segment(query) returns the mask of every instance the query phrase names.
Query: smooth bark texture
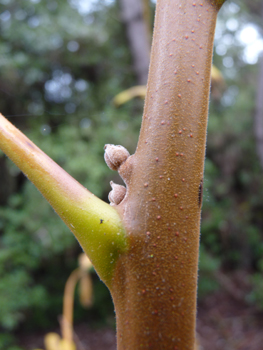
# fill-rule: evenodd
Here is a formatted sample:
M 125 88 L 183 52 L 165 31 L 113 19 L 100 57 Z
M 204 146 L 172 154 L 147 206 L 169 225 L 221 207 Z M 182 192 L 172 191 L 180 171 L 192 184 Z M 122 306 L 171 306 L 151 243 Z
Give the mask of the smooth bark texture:
M 135 154 L 129 159 L 130 175 L 126 197 L 122 203 L 117 207 L 127 229 L 130 249 L 128 253 L 119 260 L 112 289 L 112 293 L 116 310 L 118 335 L 118 349 L 194 349 L 195 334 L 197 271 L 202 187 L 204 163 L 213 40 L 217 13 L 220 6 L 214 2 L 206 1 L 195 3 L 191 1 L 161 0 L 157 4 L 154 35 L 145 108 L 138 147 Z

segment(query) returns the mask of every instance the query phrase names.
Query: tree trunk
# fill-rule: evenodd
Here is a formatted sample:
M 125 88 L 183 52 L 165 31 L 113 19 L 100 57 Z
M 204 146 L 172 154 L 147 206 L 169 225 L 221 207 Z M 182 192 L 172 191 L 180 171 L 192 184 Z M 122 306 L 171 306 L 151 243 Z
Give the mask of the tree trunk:
M 149 64 L 150 54 L 150 40 L 148 31 L 147 24 L 144 19 L 144 12 L 142 0 L 120 0 L 122 19 L 125 24 L 130 47 L 133 58 L 134 66 L 134 70 L 139 84 L 145 85 L 147 81 Z

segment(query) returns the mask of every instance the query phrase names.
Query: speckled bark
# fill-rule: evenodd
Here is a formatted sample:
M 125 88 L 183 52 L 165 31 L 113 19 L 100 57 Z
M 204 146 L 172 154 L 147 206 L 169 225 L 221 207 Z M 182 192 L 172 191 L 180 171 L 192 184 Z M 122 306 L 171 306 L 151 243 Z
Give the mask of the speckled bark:
M 111 289 L 116 311 L 118 335 L 118 350 L 154 349 L 179 350 L 194 349 L 195 334 L 197 275 L 202 185 L 204 162 L 211 66 L 214 32 L 217 13 L 221 3 L 206 0 L 201 2 L 170 0 L 162 0 L 157 3 L 157 10 L 146 101 L 139 141 L 135 155 L 129 158 L 128 166 L 128 191 L 124 200 L 117 208 L 123 220 L 128 233 L 129 245 L 129 253 L 120 259 Z

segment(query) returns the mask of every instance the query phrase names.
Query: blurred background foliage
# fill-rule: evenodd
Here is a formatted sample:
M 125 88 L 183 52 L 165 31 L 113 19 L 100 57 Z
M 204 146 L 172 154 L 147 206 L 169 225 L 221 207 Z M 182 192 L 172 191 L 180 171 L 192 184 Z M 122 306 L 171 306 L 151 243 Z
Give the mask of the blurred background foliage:
M 110 190 L 109 181 L 121 182 L 104 164 L 103 149 L 105 143 L 121 144 L 134 153 L 140 128 L 143 105 L 142 99 L 134 99 L 116 109 L 112 102 L 114 95 L 138 83 L 133 70 L 132 58 L 120 13 L 119 2 L 112 0 L 71 0 L 65 1 L 45 0 L 0 0 L 0 21 L 1 31 L 0 54 L 0 111 L 16 125 L 45 152 L 87 188 L 105 201 Z M 224 86 L 213 86 L 211 99 L 202 215 L 199 294 L 200 298 L 219 287 L 215 272 L 241 270 L 250 276 L 251 287 L 245 299 L 263 310 L 262 276 L 263 270 L 263 177 L 257 153 L 253 126 L 259 70 L 257 62 L 263 46 L 260 1 L 228 1 L 221 10 L 216 33 L 214 63 L 224 77 Z M 1 152 L 0 157 L 0 349 L 18 350 L 15 340 L 16 332 L 44 329 L 49 330 L 57 326 L 62 307 L 62 294 L 67 277 L 77 265 L 77 257 L 81 250 L 73 236 L 34 187 Z M 94 325 L 108 324 L 114 325 L 113 307 L 107 290 L 93 273 L 95 293 L 94 304 L 90 312 L 81 309 L 77 300 L 75 322 L 84 322 Z M 153 17 L 155 3 L 150 4 Z

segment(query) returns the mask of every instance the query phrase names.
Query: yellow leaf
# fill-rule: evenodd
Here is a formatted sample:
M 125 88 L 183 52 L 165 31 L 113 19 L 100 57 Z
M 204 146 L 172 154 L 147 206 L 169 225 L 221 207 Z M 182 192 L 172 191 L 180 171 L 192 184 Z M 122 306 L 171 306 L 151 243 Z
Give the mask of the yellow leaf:
M 65 339 L 62 339 L 60 342 L 59 350 L 76 350 L 76 346 L 75 346 L 74 342 L 71 342 Z
M 51 332 L 51 333 L 46 334 L 46 336 L 44 338 L 44 342 L 46 350 L 59 350 L 60 336 L 56 333 Z
M 113 102 L 116 107 L 118 107 L 123 104 L 124 104 L 135 97 L 139 97 L 144 98 L 146 94 L 146 86 L 144 85 L 137 85 L 139 86 L 135 86 L 121 92 L 114 97 Z
M 226 88 L 224 79 L 222 74 L 219 69 L 212 65 L 211 76 L 211 94 L 214 99 L 219 101 L 220 100 L 225 89 Z
M 212 64 L 211 75 L 212 83 L 215 82 L 220 82 L 224 80 L 222 75 L 219 69 L 217 68 L 213 65 Z

